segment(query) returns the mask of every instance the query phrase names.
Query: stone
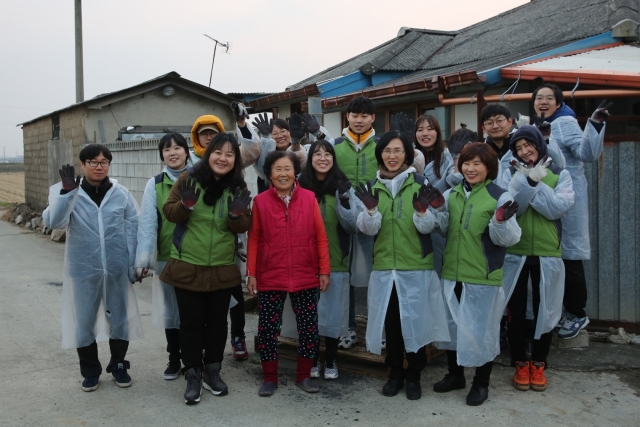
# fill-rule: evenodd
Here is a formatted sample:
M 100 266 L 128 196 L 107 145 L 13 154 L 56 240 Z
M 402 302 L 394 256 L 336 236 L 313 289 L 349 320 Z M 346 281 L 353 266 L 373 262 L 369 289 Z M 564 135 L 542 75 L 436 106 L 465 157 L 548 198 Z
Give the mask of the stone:
M 30 220 L 26 222 L 24 226 L 25 228 L 30 229 L 31 229 L 32 225 L 32 223 Z
M 640 335 L 636 335 L 635 337 L 631 338 L 630 344 L 635 345 L 640 345 Z
M 66 239 L 66 229 L 56 229 L 51 232 L 51 241 L 62 243 L 64 243 Z
M 36 217 L 31 220 L 32 228 L 35 230 L 41 228 L 42 224 L 42 218 L 40 217 Z
M 558 337 L 556 332 L 553 333 L 552 340 L 552 345 L 558 349 L 579 348 L 589 348 L 589 335 L 587 331 L 583 329 L 578 334 L 576 337 L 569 339 L 562 339 Z
M 590 332 L 589 334 L 589 338 L 591 342 L 600 342 L 605 343 L 608 341 L 609 333 L 607 332 Z
M 15 224 L 20 225 L 22 223 L 23 217 L 22 215 L 18 215 L 15 219 Z
M 612 333 L 611 332 L 608 338 L 608 342 L 616 344 L 629 344 L 631 341 L 631 339 L 624 329 L 625 328 L 617 328 L 619 329 L 615 329 Z

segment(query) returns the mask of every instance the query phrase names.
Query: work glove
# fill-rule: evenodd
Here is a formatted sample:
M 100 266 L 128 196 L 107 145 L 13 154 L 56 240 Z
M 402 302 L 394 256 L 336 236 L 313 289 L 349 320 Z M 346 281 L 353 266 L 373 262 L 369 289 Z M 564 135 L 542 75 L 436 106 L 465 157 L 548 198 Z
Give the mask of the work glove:
M 79 187 L 81 178 L 79 175 L 74 178 L 75 174 L 74 166 L 67 164 L 68 165 L 63 165 L 59 171 L 60 176 L 62 181 L 62 189 L 68 192 L 73 190 Z
M 268 137 L 271 135 L 273 126 L 273 119 L 268 119 L 267 113 L 265 113 L 261 116 L 259 113 L 254 123 L 253 121 L 252 123 L 258 130 L 263 137 Z
M 525 125 L 529 125 L 530 123 L 530 117 L 525 115 L 523 115 L 520 113 L 518 113 L 516 123 L 516 127 L 519 128 L 520 128 Z
M 180 189 L 181 195 L 181 202 L 183 207 L 189 210 L 193 210 L 193 208 L 197 202 L 199 198 L 201 193 L 201 189 L 199 188 L 196 189 L 196 180 L 191 178 L 187 178 L 187 180 L 182 182 Z
M 340 203 L 345 209 L 349 210 L 350 208 L 349 196 L 348 192 L 351 187 L 351 182 L 347 180 L 348 181 L 336 180 L 336 186 L 338 193 Z
M 426 212 L 429 206 L 429 199 L 427 186 L 421 186 L 418 192 L 413 194 L 413 202 L 412 202 L 414 209 L 420 216 Z
M 230 105 L 231 110 L 233 111 L 234 117 L 236 122 L 246 119 L 249 119 L 250 117 L 246 107 L 244 104 L 236 101 L 233 101 Z
M 302 139 L 305 135 L 307 130 L 307 125 L 302 119 L 301 114 L 293 113 L 289 120 L 289 125 L 290 129 L 289 130 L 291 138 L 291 144 L 299 144 Z
M 462 128 L 455 131 L 448 142 L 448 148 L 453 157 L 457 157 L 460 153 L 464 147 L 464 146 L 477 140 L 477 133 L 472 131 L 465 128 Z
M 551 124 L 545 120 L 545 113 L 542 113 L 540 118 L 540 122 L 537 126 L 544 138 L 547 143 L 551 134 Z
M 603 100 L 598 107 L 594 112 L 591 117 L 591 120 L 596 121 L 594 122 L 600 123 L 604 122 L 609 116 L 609 114 L 608 109 L 613 105 L 613 101 L 605 105 L 606 101 L 607 100 Z
M 233 219 L 240 217 L 248 208 L 251 202 L 250 191 L 246 187 L 242 190 L 239 186 L 235 190 L 233 199 L 230 194 L 227 199 L 229 216 Z
M 437 210 L 441 208 L 445 204 L 445 200 L 443 194 L 435 187 L 430 183 L 426 187 L 426 194 L 428 203 L 432 208 Z
M 139 267 L 135 269 L 135 277 L 136 281 L 141 283 L 144 276 L 148 273 L 148 269 L 140 267 Z
M 508 201 L 498 208 L 495 213 L 496 221 L 500 223 L 506 221 L 515 215 L 518 210 L 519 206 L 516 201 Z
M 306 125 L 306 128 L 308 132 L 314 135 L 320 130 L 320 125 L 316 118 L 312 115 L 308 113 L 304 113 L 301 118 L 302 122 Z
M 390 131 L 397 131 L 405 135 L 411 143 L 415 142 L 415 122 L 409 118 L 406 114 L 402 113 L 397 113 L 390 117 Z
M 552 163 L 552 159 L 548 156 L 546 156 L 538 162 L 538 164 L 529 169 L 528 180 L 532 181 L 536 184 L 546 177 L 548 169 L 548 166 Z
M 524 165 L 516 160 L 514 159 L 510 161 L 510 165 L 513 166 L 516 171 L 521 173 L 526 177 L 528 177 L 531 169 L 531 167 Z
M 369 211 L 376 209 L 379 202 L 379 198 L 377 192 L 374 194 L 371 188 L 367 187 L 361 182 L 358 187 L 354 190 L 356 197 L 358 197 Z

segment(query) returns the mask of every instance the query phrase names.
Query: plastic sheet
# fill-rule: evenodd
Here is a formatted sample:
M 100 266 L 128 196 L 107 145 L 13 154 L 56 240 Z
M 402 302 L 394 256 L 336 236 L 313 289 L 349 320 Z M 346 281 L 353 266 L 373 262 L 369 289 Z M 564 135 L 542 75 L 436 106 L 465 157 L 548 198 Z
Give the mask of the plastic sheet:
M 154 328 L 161 329 L 179 329 L 180 325 L 180 320 L 178 307 L 174 287 L 160 280 L 159 277 L 168 261 L 158 261 L 153 275 L 152 288 L 152 324 Z

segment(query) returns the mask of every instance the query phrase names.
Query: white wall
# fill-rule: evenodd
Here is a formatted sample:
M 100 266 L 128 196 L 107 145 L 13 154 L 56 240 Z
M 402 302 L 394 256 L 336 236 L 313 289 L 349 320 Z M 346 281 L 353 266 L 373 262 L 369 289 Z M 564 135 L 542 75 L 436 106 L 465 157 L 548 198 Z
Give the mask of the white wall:
M 327 129 L 329 133 L 334 139 L 340 137 L 342 132 L 341 116 L 341 112 L 335 112 L 333 113 L 327 113 L 323 115 L 323 122 L 324 122 L 323 126 Z

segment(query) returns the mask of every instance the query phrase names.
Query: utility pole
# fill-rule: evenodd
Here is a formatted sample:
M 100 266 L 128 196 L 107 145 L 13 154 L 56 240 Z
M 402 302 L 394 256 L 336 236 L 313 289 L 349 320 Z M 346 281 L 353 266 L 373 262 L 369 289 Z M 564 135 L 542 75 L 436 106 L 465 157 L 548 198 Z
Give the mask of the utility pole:
M 211 71 L 210 75 L 209 88 L 211 87 L 212 77 L 213 67 L 214 65 L 217 46 L 220 45 L 226 49 L 225 53 L 228 53 L 231 44 L 230 42 L 224 43 L 221 42 L 205 34 L 202 34 L 215 42 L 214 52 L 213 55 Z
M 75 10 L 75 65 L 76 87 L 76 103 L 84 102 L 84 89 L 83 66 L 83 53 L 82 30 L 82 19 L 81 0 L 74 0 Z

